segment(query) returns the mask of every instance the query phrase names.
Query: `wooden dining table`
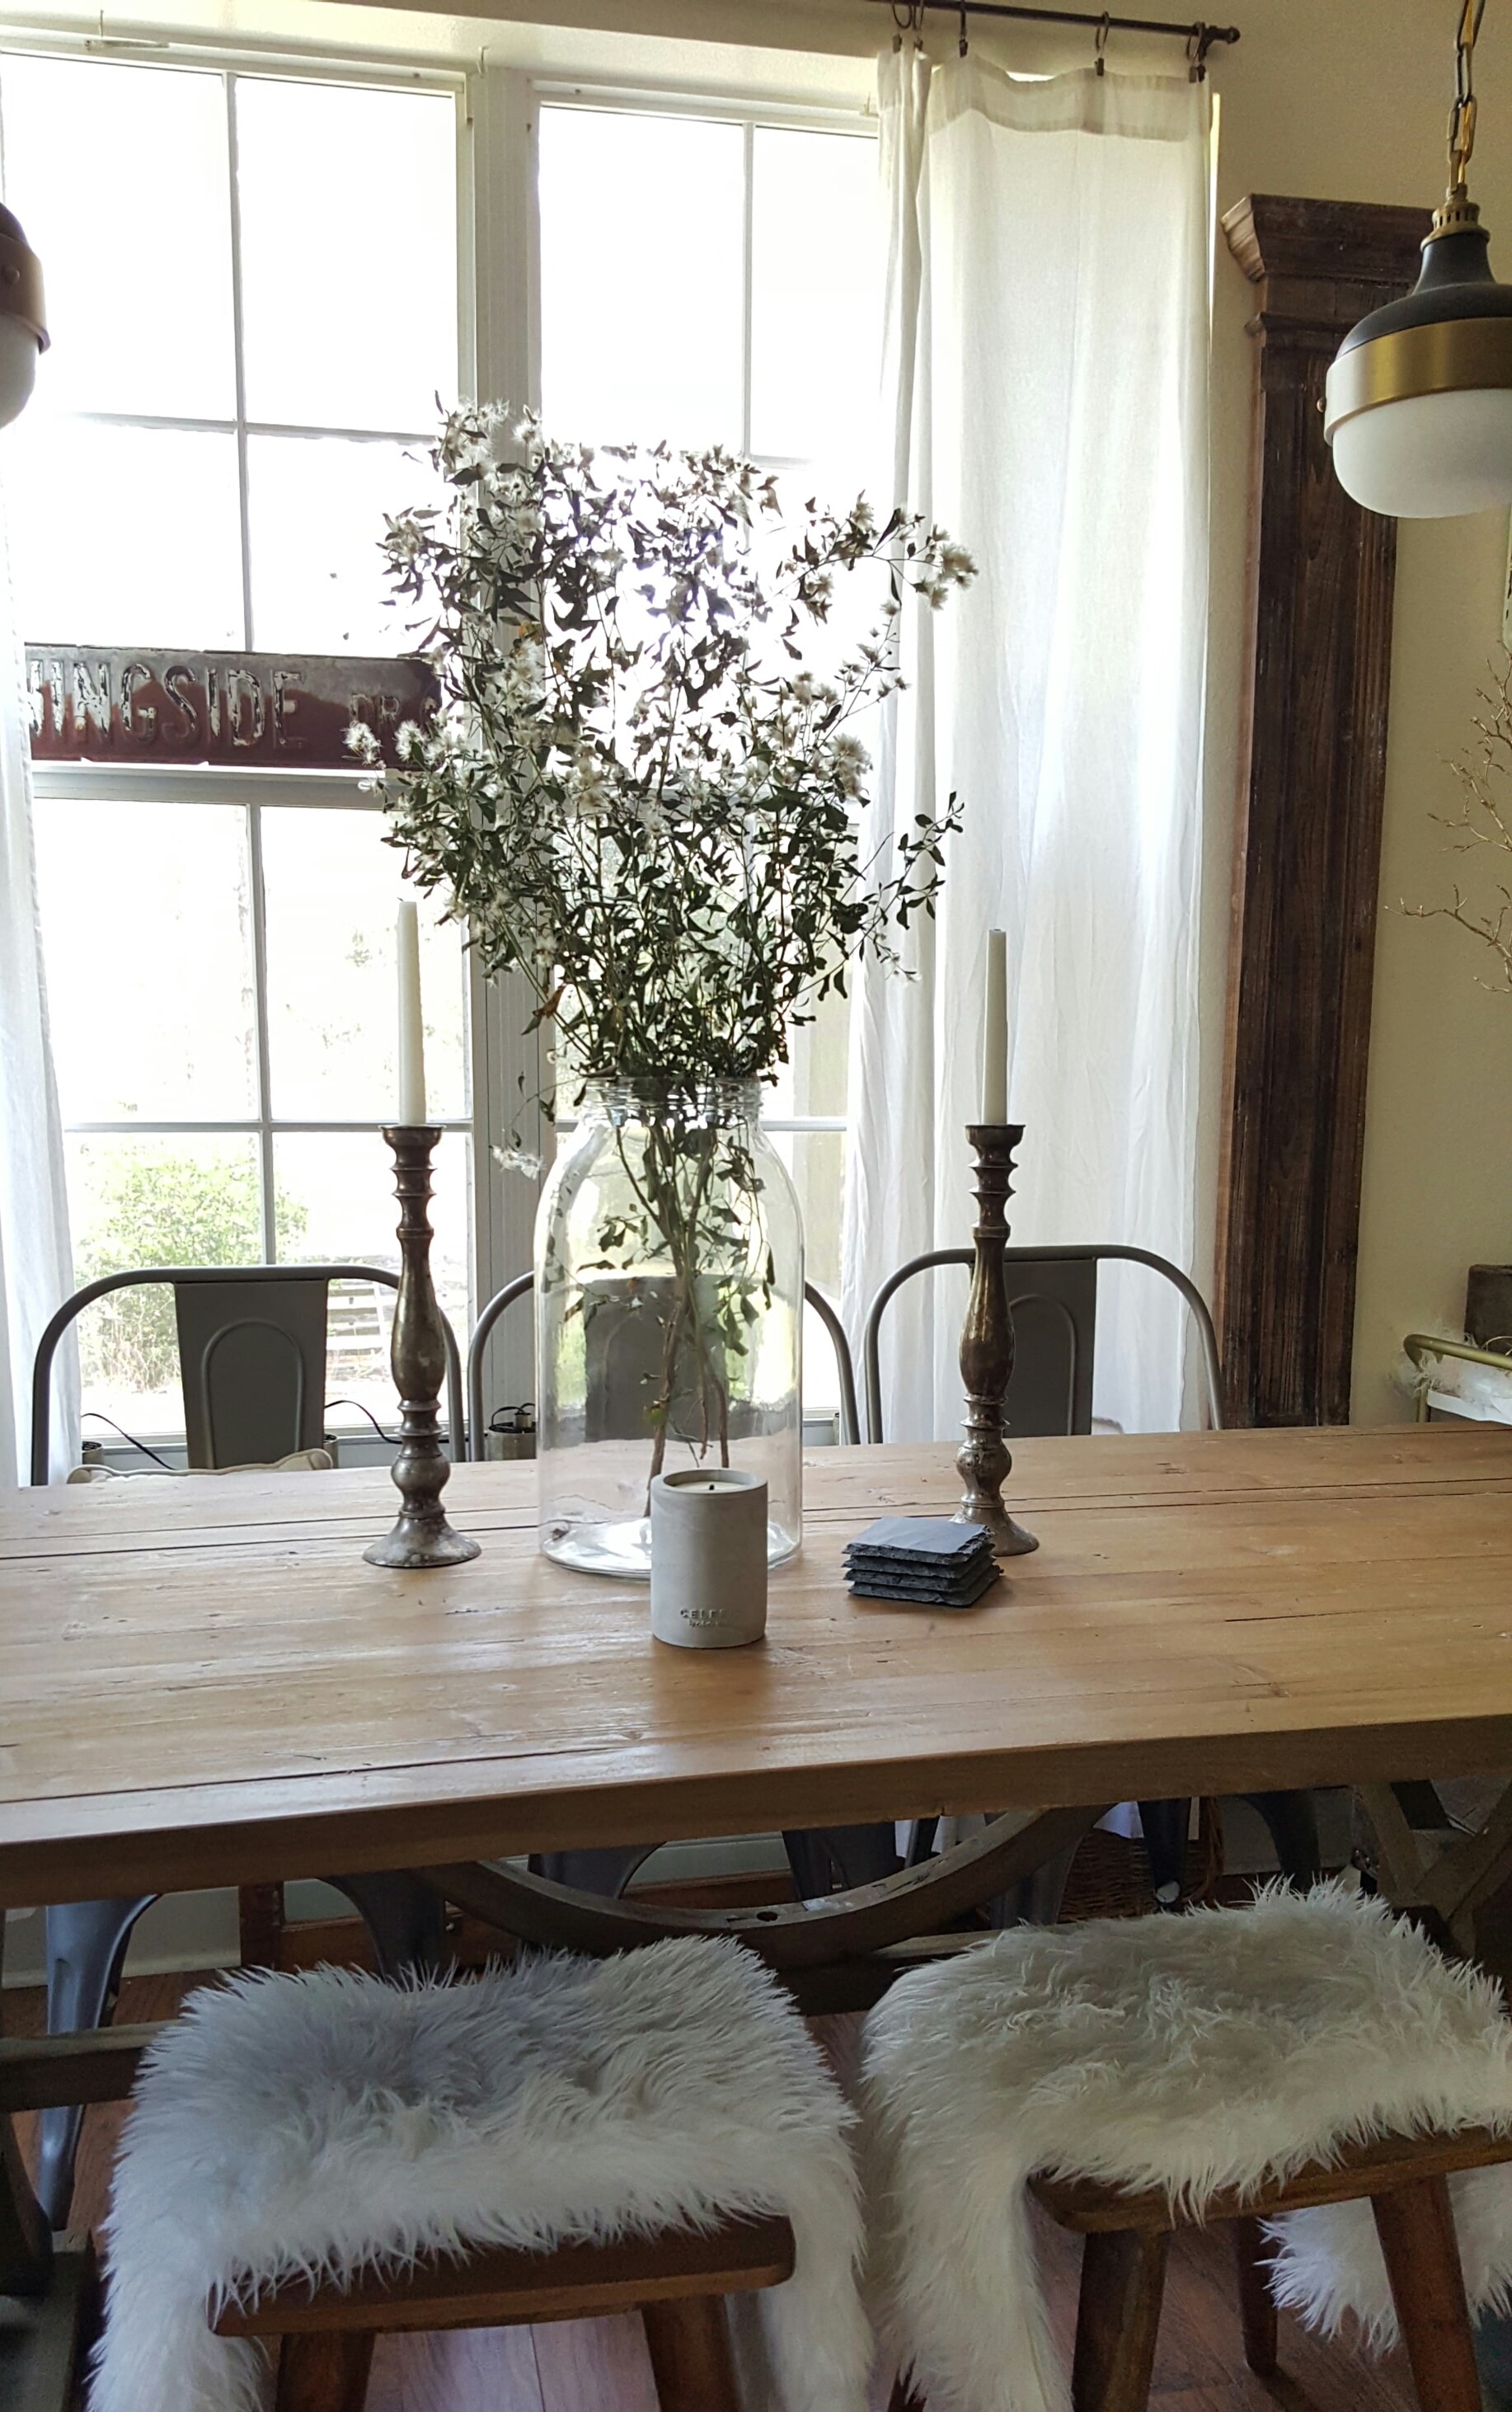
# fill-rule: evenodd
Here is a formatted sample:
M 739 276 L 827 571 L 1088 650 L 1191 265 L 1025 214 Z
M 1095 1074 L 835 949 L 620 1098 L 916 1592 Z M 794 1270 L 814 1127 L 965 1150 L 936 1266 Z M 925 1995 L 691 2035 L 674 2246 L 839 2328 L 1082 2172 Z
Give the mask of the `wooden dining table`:
M 368 1566 L 361 1547 L 385 1525 L 393 1495 L 383 1469 L 134 1480 L 0 1494 L 0 1905 L 17 1905 L 450 1861 L 561 1848 L 991 1809 L 1488 1772 L 1512 1766 L 1512 1430 L 1402 1427 L 1035 1440 L 1019 1445 L 1011 1503 L 1041 1542 L 965 1613 L 867 1603 L 845 1590 L 842 1548 L 879 1513 L 949 1514 L 960 1486 L 947 1446 L 822 1449 L 806 1458 L 804 1548 L 772 1577 L 766 1641 L 733 1653 L 680 1652 L 651 1640 L 646 1586 L 571 1572 L 539 1554 L 530 1465 L 458 1465 L 447 1494 L 451 1520 L 483 1545 L 470 1565 L 414 1574 Z
M 1447 1856 L 1425 1854 L 1394 1785 L 1512 1772 L 1512 1429 L 1430 1427 L 1256 1431 L 1024 1441 L 1016 1450 L 1010 1505 L 1040 1543 L 966 1612 L 864 1602 L 846 1591 L 841 1551 L 880 1513 L 950 1514 L 960 1485 L 947 1446 L 821 1449 L 806 1458 L 803 1551 L 771 1578 L 766 1640 L 734 1652 L 681 1652 L 652 1640 L 646 1586 L 570 1572 L 539 1554 L 530 1465 L 458 1465 L 447 1494 L 451 1522 L 482 1543 L 476 1562 L 418 1574 L 367 1566 L 361 1549 L 389 1522 L 393 1493 L 383 1469 L 125 1480 L 0 1495 L 0 1905 L 16 1905 L 373 1870 L 420 1870 L 445 1897 L 525 1936 L 606 1949 L 677 1925 L 677 1913 L 601 1905 L 489 1863 L 540 1851 L 980 1811 L 1012 1814 L 937 1864 L 821 1906 L 725 1914 L 776 1965 L 798 1971 L 885 1957 L 1045 1857 L 1114 1801 L 1353 1785 L 1371 1802 L 1387 1890 L 1475 1949 L 1476 1916 L 1512 1885 L 1512 1787 Z M 0 2041 L 0 2110 L 119 2093 L 99 2050 Z M 7 2213 L 0 2184 L 0 2292 Z

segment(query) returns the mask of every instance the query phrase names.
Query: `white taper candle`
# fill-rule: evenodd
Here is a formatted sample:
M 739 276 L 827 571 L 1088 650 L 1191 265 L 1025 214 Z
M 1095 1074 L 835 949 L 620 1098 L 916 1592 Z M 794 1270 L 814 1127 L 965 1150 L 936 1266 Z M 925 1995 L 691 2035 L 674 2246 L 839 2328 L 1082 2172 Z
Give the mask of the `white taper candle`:
M 398 907 L 396 944 L 398 970 L 398 1052 L 399 1070 L 397 1122 L 401 1126 L 415 1127 L 426 1125 L 426 1095 L 419 967 L 419 939 L 418 907 L 415 902 L 402 899 Z
M 983 1074 L 980 1121 L 985 1125 L 1005 1125 L 1007 1121 L 1008 1052 L 1006 934 L 1002 929 L 991 929 L 988 934 L 987 971 L 983 1030 Z

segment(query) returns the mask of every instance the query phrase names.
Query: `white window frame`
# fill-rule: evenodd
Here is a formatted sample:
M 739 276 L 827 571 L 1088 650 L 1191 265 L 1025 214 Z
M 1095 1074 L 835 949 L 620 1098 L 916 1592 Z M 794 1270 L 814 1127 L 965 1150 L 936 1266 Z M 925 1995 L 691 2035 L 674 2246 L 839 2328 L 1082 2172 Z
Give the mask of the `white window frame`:
M 6 27 L 0 49 L 223 73 L 232 138 L 233 262 L 239 272 L 232 95 L 236 76 L 450 92 L 458 112 L 457 169 L 459 391 L 536 406 L 540 398 L 539 243 L 536 203 L 538 114 L 545 105 L 697 118 L 743 127 L 745 210 L 742 436 L 750 437 L 753 156 L 756 128 L 767 125 L 875 140 L 875 116 L 862 108 L 750 98 L 719 88 L 670 91 L 636 79 L 588 80 L 479 63 L 472 69 L 325 49 L 314 54 L 172 35 L 120 41 Z M 538 1103 L 550 1086 L 547 1040 L 527 1027 L 533 1000 L 518 978 L 489 982 L 469 955 L 471 1121 L 445 1124 L 473 1135 L 472 1286 L 477 1307 L 531 1261 L 539 1183 L 501 1165 L 498 1153 L 516 1132 L 549 1163 L 552 1135 Z M 242 804 L 255 833 L 262 802 L 376 809 L 343 772 L 293 774 L 253 769 L 179 770 L 38 764 L 34 772 L 37 797 L 181 800 Z M 376 1129 L 374 1123 L 290 1123 L 272 1114 L 265 1045 L 260 1045 L 257 1115 L 230 1122 L 70 1124 L 77 1132 L 253 1133 L 259 1148 L 264 1252 L 273 1260 L 272 1140 L 284 1131 Z M 254 630 L 249 586 L 246 499 L 247 438 L 257 434 L 349 434 L 358 440 L 428 442 L 430 430 L 330 430 L 250 421 L 245 417 L 239 307 L 235 421 L 86 413 L 112 423 L 224 431 L 236 434 L 242 518 L 242 602 L 250 651 Z M 488 1370 L 493 1394 L 523 1399 L 534 1385 L 529 1317 L 518 1313 L 497 1327 Z M 845 1132 L 847 1117 L 789 1115 L 770 1120 L 773 1133 Z M 267 1031 L 266 964 L 259 934 L 257 967 L 258 1031 Z M 260 856 L 252 854 L 260 934 Z M 775 471 L 796 464 L 785 456 L 757 456 Z
M 0 50 L 75 59 L 92 55 L 162 69 L 221 75 L 227 114 L 236 388 L 235 419 L 110 412 L 70 413 L 84 422 L 228 434 L 236 440 L 243 644 L 249 653 L 258 648 L 251 595 L 247 473 L 249 438 L 263 434 L 430 445 L 434 429 L 358 429 L 253 420 L 246 417 L 234 91 L 238 78 L 433 92 L 450 96 L 457 116 L 458 390 L 475 390 L 475 210 L 468 76 L 456 68 L 389 65 L 369 55 L 310 58 L 192 42 L 105 44 L 5 29 Z M 41 810 L 53 801 L 161 802 L 236 808 L 244 816 L 251 903 L 257 1106 L 251 1116 L 170 1120 L 144 1116 L 66 1122 L 69 1137 L 251 1137 L 256 1146 L 259 1186 L 259 1243 L 264 1261 L 277 1261 L 274 1142 L 285 1134 L 378 1133 L 382 1120 L 288 1119 L 273 1112 L 269 1043 L 270 1013 L 261 835 L 262 811 L 269 806 L 373 812 L 381 808 L 356 771 L 294 773 L 257 767 L 36 763 L 33 785 Z M 473 1192 L 469 1220 L 469 1280 L 476 1306 L 493 1288 L 496 1249 L 486 1244 L 492 1186 L 487 1176 L 490 1087 L 477 1080 L 478 1029 L 489 1017 L 474 965 L 469 975 L 471 1115 L 436 1118 L 444 1131 L 465 1131 L 473 1140 Z

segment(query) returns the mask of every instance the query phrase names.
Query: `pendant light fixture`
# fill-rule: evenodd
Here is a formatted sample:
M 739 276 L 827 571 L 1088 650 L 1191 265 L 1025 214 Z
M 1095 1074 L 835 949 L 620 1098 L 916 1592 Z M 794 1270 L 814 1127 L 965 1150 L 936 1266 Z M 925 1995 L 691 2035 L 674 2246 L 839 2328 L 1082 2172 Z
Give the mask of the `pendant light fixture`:
M 1371 314 L 1349 332 L 1328 374 L 1324 427 L 1341 483 L 1353 498 L 1373 511 L 1400 518 L 1438 518 L 1471 512 L 1512 502 L 1512 288 L 1493 280 L 1488 257 L 1489 239 L 1465 186 L 1475 137 L 1474 51 L 1486 0 L 1463 0 L 1456 43 L 1456 93 L 1449 122 L 1449 187 L 1423 245 L 1424 264 L 1413 292 Z
M 37 359 L 50 343 L 45 325 L 40 263 L 26 243 L 21 225 L 10 212 L 0 205 L 0 427 L 19 417 L 32 392 Z

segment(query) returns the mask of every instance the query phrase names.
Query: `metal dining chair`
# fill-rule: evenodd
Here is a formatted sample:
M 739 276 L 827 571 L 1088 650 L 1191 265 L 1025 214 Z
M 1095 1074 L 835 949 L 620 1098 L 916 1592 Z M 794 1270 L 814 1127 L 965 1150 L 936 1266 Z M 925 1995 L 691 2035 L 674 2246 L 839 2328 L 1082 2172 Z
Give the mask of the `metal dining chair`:
M 1224 1426 L 1221 1359 L 1211 1316 L 1198 1287 L 1172 1262 L 1150 1251 L 1119 1243 L 1083 1243 L 1056 1247 L 1008 1247 L 1005 1254 L 1016 1340 L 1015 1367 L 1006 1400 L 1014 1437 L 1090 1434 L 1093 1429 L 1093 1387 L 1100 1266 L 1124 1261 L 1149 1269 L 1177 1291 L 1190 1312 L 1198 1343 L 1209 1421 L 1215 1430 Z M 926 1252 L 898 1268 L 880 1287 L 868 1310 L 862 1335 L 862 1364 L 868 1441 L 882 1442 L 881 1335 L 887 1309 L 903 1285 L 940 1267 L 973 1268 L 976 1252 L 964 1247 Z M 1308 1884 L 1320 1873 L 1316 1813 L 1310 1795 L 1294 1792 L 1246 1794 L 1270 1831 L 1282 1872 L 1294 1883 Z M 1170 1905 L 1179 1900 L 1191 1804 L 1185 1801 L 1138 1803 L 1156 1900 Z M 919 1821 L 910 1851 L 915 1857 L 932 1847 L 934 1821 Z
M 1005 1252 L 1016 1340 L 1015 1369 L 1007 1398 L 1012 1432 L 1021 1437 L 1091 1434 L 1099 1266 L 1111 1260 L 1134 1263 L 1153 1271 L 1178 1291 L 1191 1313 L 1201 1353 L 1208 1415 L 1214 1430 L 1224 1425 L 1221 1361 L 1211 1313 L 1197 1286 L 1173 1263 L 1152 1252 L 1117 1243 L 1090 1243 L 1050 1248 L 1007 1248 Z M 974 1267 L 975 1252 L 968 1247 L 931 1251 L 910 1259 L 882 1283 L 869 1308 L 863 1331 L 862 1353 L 868 1442 L 883 1441 L 880 1354 L 883 1317 L 896 1292 L 911 1280 L 942 1266 Z
M 498 1321 L 509 1306 L 534 1291 L 534 1272 L 521 1273 L 505 1284 L 479 1311 L 469 1346 L 466 1369 L 468 1454 L 474 1462 L 482 1462 L 486 1453 L 487 1419 L 484 1401 L 484 1367 L 487 1347 Z M 859 1441 L 859 1419 L 853 1358 L 842 1320 L 829 1300 L 814 1284 L 804 1283 L 804 1302 L 818 1316 L 833 1346 L 840 1390 L 840 1433 L 842 1445 L 854 1445 Z M 639 1437 L 645 1430 L 643 1411 L 638 1399 L 627 1430 L 613 1432 L 615 1437 Z
M 109 1294 L 130 1287 L 166 1284 L 173 1288 L 188 1466 L 213 1469 L 273 1460 L 321 1445 L 325 1432 L 327 1339 L 330 1285 L 360 1281 L 398 1291 L 400 1275 L 383 1268 L 349 1264 L 139 1268 L 103 1276 L 73 1293 L 51 1317 L 38 1343 L 33 1372 L 31 1482 L 49 1481 L 52 1374 L 56 1352 L 66 1333 L 85 1308 Z M 450 1325 L 443 1316 L 448 1369 L 448 1407 L 452 1458 L 462 1456 L 463 1390 L 460 1353 Z
M 638 1847 L 582 1848 L 533 1855 L 529 1863 L 534 1873 L 585 1890 L 617 1898 L 656 1846 Z M 480 1310 L 470 1342 L 466 1363 L 469 1451 L 475 1462 L 485 1457 L 487 1424 L 484 1397 L 484 1360 L 489 1341 L 503 1313 L 534 1290 L 534 1272 L 525 1272 L 506 1283 Z M 815 1285 L 804 1283 L 805 1302 L 818 1316 L 833 1346 L 840 1390 L 840 1430 L 842 1445 L 856 1445 L 860 1437 L 853 1358 L 842 1320 L 829 1300 Z M 823 1846 L 806 1833 L 783 1837 L 800 1894 L 820 1891 L 818 1850 Z M 616 1437 L 638 1437 L 645 1431 L 643 1412 L 638 1398 L 625 1415 L 626 1431 L 618 1433 L 612 1413 L 609 1422 Z M 870 1872 L 874 1855 L 868 1841 L 857 1846 Z M 832 1842 L 852 1830 L 836 1830 Z M 873 1873 L 889 1873 L 878 1864 Z
M 211 1471 L 279 1459 L 321 1445 L 325 1428 L 327 1325 L 331 1284 L 359 1281 L 398 1290 L 398 1274 L 371 1265 L 329 1265 L 143 1268 L 103 1276 L 75 1292 L 51 1317 L 39 1341 L 34 1366 L 30 1479 L 40 1486 L 50 1478 L 51 1376 L 58 1346 L 85 1307 L 115 1291 L 141 1285 L 169 1285 L 173 1290 L 189 1468 Z M 50 1905 L 47 1911 L 48 2030 L 54 2035 L 106 2023 L 115 2002 L 131 1932 L 156 1894 Z M 404 1874 L 330 1877 L 362 1915 L 386 1974 L 438 1961 L 442 1936 L 433 1900 Z M 50 2109 L 40 2113 L 37 2195 L 55 2229 L 65 2227 L 81 2117 L 77 2107 Z M 463 1430 L 462 1365 L 455 1335 L 445 1326 L 452 1456 L 461 1455 Z

